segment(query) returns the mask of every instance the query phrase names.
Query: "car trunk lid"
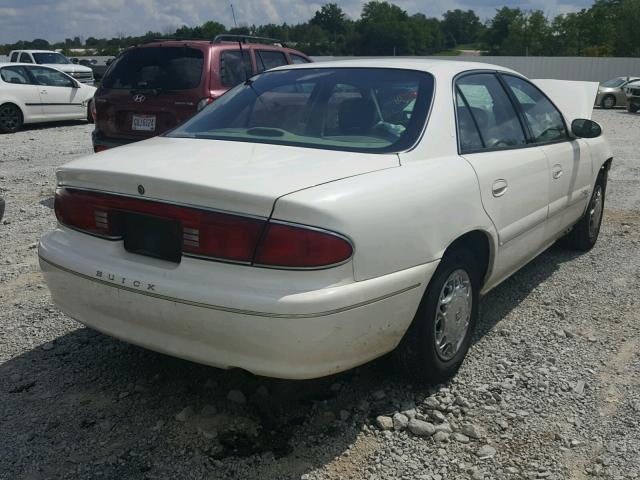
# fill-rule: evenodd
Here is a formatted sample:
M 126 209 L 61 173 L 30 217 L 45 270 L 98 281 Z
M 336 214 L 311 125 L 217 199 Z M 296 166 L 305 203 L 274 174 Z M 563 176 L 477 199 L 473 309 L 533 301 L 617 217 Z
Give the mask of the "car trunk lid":
M 157 137 L 146 141 L 110 150 L 66 164 L 57 171 L 58 183 L 67 186 L 111 192 L 264 217 L 269 217 L 275 200 L 285 194 L 348 177 L 399 166 L 398 156 L 394 154 L 370 154 L 242 142 Z

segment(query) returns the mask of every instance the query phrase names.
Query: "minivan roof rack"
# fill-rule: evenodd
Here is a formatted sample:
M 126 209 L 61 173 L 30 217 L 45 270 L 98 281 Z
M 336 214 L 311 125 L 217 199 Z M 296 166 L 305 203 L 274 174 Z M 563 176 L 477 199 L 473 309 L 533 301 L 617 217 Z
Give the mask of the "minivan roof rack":
M 223 34 L 219 34 L 213 39 L 212 43 L 216 44 L 224 42 L 232 42 L 253 43 L 272 44 L 276 46 L 285 47 L 284 43 L 277 39 L 248 35 Z

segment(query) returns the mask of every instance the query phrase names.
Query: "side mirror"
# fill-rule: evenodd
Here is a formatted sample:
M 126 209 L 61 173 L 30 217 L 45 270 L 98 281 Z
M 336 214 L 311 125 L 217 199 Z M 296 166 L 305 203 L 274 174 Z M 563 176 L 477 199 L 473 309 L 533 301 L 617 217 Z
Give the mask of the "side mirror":
M 74 79 L 72 86 L 72 88 L 76 89 L 80 88 L 80 84 L 76 81 Z
M 574 119 L 571 125 L 571 130 L 573 134 L 577 137 L 582 138 L 596 138 L 602 134 L 602 129 L 600 125 L 596 122 L 588 119 Z

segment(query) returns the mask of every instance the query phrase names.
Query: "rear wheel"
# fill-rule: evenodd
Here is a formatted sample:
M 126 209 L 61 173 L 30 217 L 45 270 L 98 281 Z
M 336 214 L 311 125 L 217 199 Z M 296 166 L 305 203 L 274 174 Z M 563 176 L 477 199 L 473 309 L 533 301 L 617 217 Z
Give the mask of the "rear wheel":
M 92 111 L 92 102 L 89 102 L 87 108 L 87 122 L 91 124 L 95 123 L 94 122 L 94 119 Z
M 23 123 L 23 116 L 20 108 L 13 104 L 7 103 L 0 106 L 0 133 L 12 133 L 18 131 L 21 127 Z
M 612 95 L 607 95 L 602 99 L 601 103 L 601 107 L 606 109 L 610 109 L 614 107 L 616 104 L 616 100 L 614 96 Z
M 580 251 L 587 251 L 593 248 L 598 238 L 602 220 L 604 208 L 606 185 L 606 179 L 605 175 L 602 171 L 598 177 L 586 212 L 567 235 L 561 239 L 561 245 L 569 249 Z
M 412 324 L 406 333 L 397 351 L 397 356 L 406 373 L 413 379 L 421 382 L 440 383 L 447 381 L 455 374 L 462 363 L 469 348 L 473 329 L 477 320 L 480 282 L 480 270 L 474 257 L 468 250 L 458 249 L 446 254 L 433 276 L 425 293 Z

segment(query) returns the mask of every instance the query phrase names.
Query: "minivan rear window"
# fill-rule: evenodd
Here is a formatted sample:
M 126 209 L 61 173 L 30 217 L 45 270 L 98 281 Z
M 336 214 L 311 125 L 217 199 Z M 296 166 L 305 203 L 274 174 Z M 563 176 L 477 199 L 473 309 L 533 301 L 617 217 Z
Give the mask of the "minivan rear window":
M 114 61 L 103 80 L 102 87 L 109 89 L 135 89 L 186 90 L 198 87 L 201 81 L 204 60 L 203 51 L 187 47 L 147 47 L 133 49 L 126 52 Z

